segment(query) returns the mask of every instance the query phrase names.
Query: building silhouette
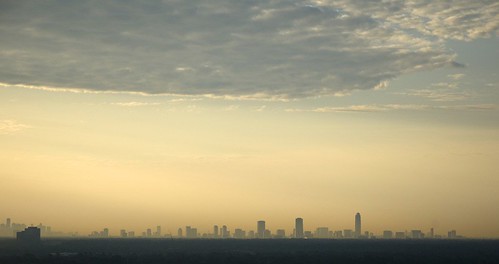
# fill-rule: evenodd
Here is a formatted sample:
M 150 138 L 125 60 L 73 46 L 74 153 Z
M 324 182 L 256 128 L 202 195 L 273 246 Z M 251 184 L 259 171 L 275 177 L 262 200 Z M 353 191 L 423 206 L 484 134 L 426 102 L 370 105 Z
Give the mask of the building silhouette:
M 193 228 L 190 226 L 186 226 L 186 238 L 197 238 L 197 228 Z
M 16 237 L 18 241 L 27 242 L 40 242 L 41 232 L 40 228 L 36 227 L 29 227 L 24 230 L 25 231 L 20 231 L 16 233 Z
M 228 238 L 230 237 L 228 229 L 226 225 L 223 225 L 222 228 L 221 232 L 222 238 Z
M 246 237 L 246 232 L 244 230 L 237 228 L 239 229 L 235 229 L 234 232 L 234 238 L 242 239 Z
M 325 238 L 329 238 L 329 228 L 327 227 L 318 227 L 316 230 L 315 238 L 316 236 L 316 238 L 320 238 L 324 239 Z
M 285 236 L 286 233 L 284 229 L 277 229 L 276 233 L 275 238 L 285 238 L 286 234 Z
M 354 233 L 353 230 L 349 229 L 345 229 L 344 231 L 343 229 L 343 234 L 344 238 L 353 238 Z
M 398 239 L 405 239 L 406 237 L 406 236 L 405 232 L 396 232 L 395 234 L 395 238 Z
M 261 220 L 257 222 L 257 238 L 265 238 L 265 221 Z
M 360 213 L 357 213 L 355 216 L 355 237 L 358 238 L 361 236 L 361 217 Z
M 218 225 L 214 225 L 213 230 L 214 238 L 218 238 L 219 234 L 219 229 Z
M 298 238 L 302 238 L 304 237 L 304 233 L 303 220 L 302 218 L 296 218 L 295 221 L 295 237 Z
M 411 230 L 411 238 L 415 239 L 419 239 L 424 238 L 424 235 L 421 230 Z
M 386 239 L 392 239 L 393 237 L 393 232 L 389 230 L 385 230 L 383 233 L 383 238 Z

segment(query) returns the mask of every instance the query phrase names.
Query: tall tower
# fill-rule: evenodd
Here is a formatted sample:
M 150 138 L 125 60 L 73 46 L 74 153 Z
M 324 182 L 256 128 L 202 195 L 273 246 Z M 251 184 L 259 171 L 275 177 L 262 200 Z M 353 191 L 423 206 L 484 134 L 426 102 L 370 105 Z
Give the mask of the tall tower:
M 218 238 L 219 234 L 219 229 L 218 225 L 214 225 L 213 230 L 215 239 L 216 238 Z
M 265 236 L 265 221 L 261 221 L 263 220 L 257 222 L 257 238 L 264 238 Z
M 9 228 L 11 227 L 11 220 L 12 219 L 8 218 L 6 220 L 6 227 Z
M 226 225 L 224 225 L 222 226 L 222 230 L 221 234 L 222 238 L 228 238 L 229 236 L 229 234 L 228 229 Z
M 298 238 L 302 238 L 304 237 L 303 224 L 303 219 L 301 218 L 296 218 L 295 221 L 295 237 Z
M 360 213 L 357 213 L 355 216 L 355 235 L 358 239 L 360 237 L 361 233 L 361 217 Z

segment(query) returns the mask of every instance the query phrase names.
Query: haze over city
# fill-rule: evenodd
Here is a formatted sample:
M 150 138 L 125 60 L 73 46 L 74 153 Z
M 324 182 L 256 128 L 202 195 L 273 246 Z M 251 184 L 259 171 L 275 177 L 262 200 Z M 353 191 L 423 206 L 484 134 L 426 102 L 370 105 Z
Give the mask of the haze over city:
M 51 225 L 56 231 L 85 235 L 108 228 L 118 237 L 120 229 L 138 232 L 161 225 L 163 234 L 176 234 L 179 227 L 191 226 L 206 234 L 216 225 L 255 231 L 259 220 L 265 220 L 268 230 L 284 229 L 290 236 L 297 217 L 304 218 L 306 229 L 315 232 L 317 227 L 329 227 L 329 231 L 354 229 L 354 214 L 362 212 L 363 229 L 378 235 L 386 231 L 422 230 L 425 234 L 433 228 L 444 237 L 451 229 L 468 238 L 499 238 L 499 72 L 499 3 L 493 0 L 405 1 L 290 0 L 227 1 L 47 1 L 0 1 L 0 220 L 10 218 L 18 223 Z

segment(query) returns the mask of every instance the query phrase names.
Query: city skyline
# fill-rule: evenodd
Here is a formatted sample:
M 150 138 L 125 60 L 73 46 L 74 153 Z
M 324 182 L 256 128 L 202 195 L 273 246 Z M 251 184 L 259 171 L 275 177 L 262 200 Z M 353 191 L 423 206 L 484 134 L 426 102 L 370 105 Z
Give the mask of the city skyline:
M 395 0 L 379 1 L 357 0 L 167 0 L 95 1 L 26 0 L 0 2 L 0 216 L 30 224 L 48 223 L 62 232 L 89 233 L 107 228 L 115 235 L 123 229 L 136 231 L 135 236 L 154 232 L 177 234 L 180 228 L 212 233 L 216 223 L 220 233 L 243 236 L 243 230 L 258 232 L 255 222 L 265 221 L 265 229 L 289 237 L 298 217 L 304 220 L 304 231 L 317 232 L 323 237 L 330 231 L 349 229 L 355 232 L 355 213 L 362 213 L 356 237 L 367 231 L 394 236 L 403 230 L 419 230 L 441 234 L 453 230 L 466 237 L 499 238 L 499 70 L 499 4 L 497 0 Z
M 459 238 L 465 238 L 454 229 L 447 232 L 447 234 L 436 234 L 433 227 L 426 232 L 419 229 L 406 230 L 400 231 L 384 230 L 380 233 L 366 231 L 362 233 L 362 225 L 360 221 L 361 214 L 357 211 L 352 229 L 338 229 L 327 227 L 318 227 L 310 229 L 304 229 L 304 218 L 295 218 L 295 227 L 291 232 L 287 232 L 286 229 L 276 228 L 274 230 L 266 228 L 266 221 L 262 220 L 257 220 L 255 229 L 251 229 L 247 230 L 237 227 L 232 230 L 227 225 L 223 225 L 221 229 L 217 225 L 213 225 L 212 233 L 197 229 L 196 227 L 188 225 L 183 227 L 179 227 L 175 236 L 169 229 L 163 234 L 161 225 L 156 226 L 155 232 L 152 228 L 148 228 L 141 232 L 137 232 L 134 230 L 121 229 L 112 233 L 109 228 L 105 227 L 98 231 L 93 231 L 87 235 L 76 232 L 65 233 L 58 231 L 53 231 L 51 227 L 40 224 L 36 226 L 32 225 L 28 226 L 24 224 L 11 223 L 11 218 L 7 218 L 5 223 L 0 224 L 0 237 L 14 237 L 18 234 L 26 230 L 33 228 L 38 228 L 38 236 L 47 238 L 54 237 L 65 237 L 116 238 L 180 238 L 193 239 L 197 238 L 212 239 L 266 239 L 285 238 L 308 239 L 403 239 L 408 238 L 417 239 L 426 238 L 437 239 L 448 238 L 452 239 Z

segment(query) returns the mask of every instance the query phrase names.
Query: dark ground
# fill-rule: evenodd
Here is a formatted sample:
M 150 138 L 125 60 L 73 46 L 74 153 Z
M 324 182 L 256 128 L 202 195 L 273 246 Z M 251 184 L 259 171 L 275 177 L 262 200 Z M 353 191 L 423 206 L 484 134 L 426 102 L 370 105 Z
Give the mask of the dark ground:
M 34 245 L 22 244 L 13 239 L 0 239 L 0 264 L 21 263 L 161 263 L 440 263 L 499 263 L 499 240 L 294 240 L 290 239 L 278 240 L 195 240 L 147 239 L 48 239 Z

